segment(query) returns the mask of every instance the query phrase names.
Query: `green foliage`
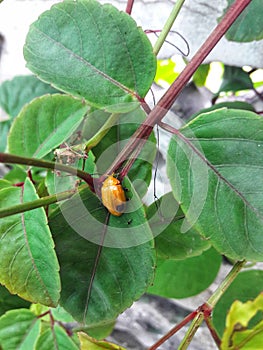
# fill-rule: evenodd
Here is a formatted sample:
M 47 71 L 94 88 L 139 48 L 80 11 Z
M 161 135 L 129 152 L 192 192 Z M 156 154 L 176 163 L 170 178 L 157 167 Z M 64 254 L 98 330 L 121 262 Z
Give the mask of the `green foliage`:
M 222 335 L 225 327 L 225 322 L 226 316 L 232 304 L 236 299 L 244 303 L 257 297 L 259 293 L 261 293 L 263 289 L 263 270 L 251 270 L 249 271 L 245 271 L 240 273 L 235 280 L 221 298 L 217 304 L 214 310 L 213 314 L 213 318 L 214 324 L 216 328 L 220 335 Z M 262 320 L 262 315 L 259 314 L 256 320 L 254 320 L 254 325 L 260 320 Z
M 207 288 L 214 280 L 217 274 L 221 264 L 221 256 L 212 248 L 198 256 L 178 261 L 172 260 L 167 260 L 160 258 L 157 261 L 157 265 L 154 283 L 148 290 L 147 292 L 169 298 L 186 298 L 198 294 Z
M 254 349 L 259 349 L 263 347 L 263 322 L 262 320 L 252 327 L 249 324 L 250 322 L 257 313 L 263 311 L 263 292 L 257 298 L 252 301 L 247 301 L 246 303 L 242 303 L 236 300 L 232 305 L 227 317 L 226 324 L 226 329 L 223 336 L 222 340 L 221 349 L 224 350 L 233 349 L 234 347 L 245 350 Z
M 233 91 L 234 92 L 242 90 L 252 89 L 253 87 L 253 83 L 248 73 L 243 70 L 242 68 L 238 67 L 234 67 L 225 65 L 224 68 L 223 80 L 218 93 L 223 92 Z
M 24 107 L 21 112 L 15 120 L 10 131 L 8 139 L 8 152 L 21 155 L 28 157 L 42 158 L 69 138 L 72 133 L 76 130 L 87 112 L 88 107 L 80 101 L 76 100 L 69 96 L 56 94 L 57 95 L 46 95 L 35 99 Z
M 263 39 L 263 29 L 262 22 L 263 24 L 262 0 L 253 0 L 242 13 L 227 32 L 226 34 L 226 38 L 231 41 L 240 42 L 250 42 L 255 40 L 259 40 Z M 228 5 L 225 11 L 234 3 L 234 0 L 228 0 Z
M 0 122 L 0 150 L 8 149 L 9 154 L 0 154 L 0 159 L 18 162 L 0 182 L 0 207 L 7 209 L 0 226 L 0 348 L 4 350 L 97 349 L 122 349 L 114 344 L 97 340 L 107 337 L 113 328 L 117 317 L 146 291 L 163 297 L 184 298 L 200 293 L 213 282 L 221 265 L 222 255 L 235 260 L 263 261 L 262 225 L 263 221 L 262 174 L 263 120 L 248 103 L 236 102 L 215 105 L 194 115 L 186 126 L 174 132 L 167 155 L 167 171 L 172 191 L 155 200 L 150 206 L 144 205 L 143 198 L 149 187 L 157 148 L 152 128 L 158 120 L 159 107 L 166 105 L 163 101 L 149 114 L 153 117 L 148 125 L 143 125 L 149 111 L 144 99 L 154 80 L 171 84 L 177 76 L 174 63 L 158 61 L 156 74 L 156 58 L 146 35 L 130 16 L 109 5 L 102 5 L 94 0 L 68 0 L 57 4 L 43 14 L 31 25 L 24 48 L 27 65 L 36 76 L 17 77 L 0 85 L 0 104 L 10 118 Z M 262 271 L 248 271 L 239 275 L 220 300 L 213 315 L 216 328 L 223 335 L 226 311 L 236 297 L 245 302 L 262 291 Z M 256 316 L 242 317 L 242 307 L 251 315 L 251 304 L 235 304 L 228 317 L 224 345 L 234 335 L 235 344 L 252 334 L 234 331 L 239 318 L 252 333 L 262 327 Z M 110 190 L 117 203 L 120 188 L 125 190 L 126 201 L 122 216 L 111 215 L 101 201 L 101 187 L 108 175 L 113 175 L 121 182 Z M 236 91 L 254 88 L 249 75 L 240 68 L 226 66 L 221 91 Z M 71 189 L 71 198 L 48 206 L 43 198 Z M 201 65 L 192 79 L 199 86 L 204 86 L 210 65 Z M 31 201 L 39 200 L 43 207 L 32 210 Z M 240 39 L 244 40 L 241 23 L 236 31 Z M 13 206 L 23 207 L 22 214 L 14 214 Z M 134 146 L 130 142 L 135 132 L 139 142 Z M 260 297 L 253 304 L 260 311 L 262 301 Z
M 138 28 L 134 20 L 126 14 L 119 11 L 111 5 L 102 5 L 95 1 L 78 0 L 65 2 L 54 5 L 50 10 L 41 15 L 37 21 L 31 25 L 24 49 L 24 55 L 29 69 L 40 77 L 43 81 L 51 83 L 57 88 L 78 97 L 84 98 L 95 107 L 104 107 L 116 105 L 115 112 L 119 112 L 118 104 L 134 101 L 134 93 L 143 97 L 149 89 L 155 74 L 156 61 L 149 41 L 142 29 Z
M 263 201 L 262 194 L 258 189 L 262 187 L 263 176 L 262 171 L 263 121 L 261 117 L 254 113 L 246 111 L 223 109 L 200 115 L 181 129 L 184 138 L 174 137 L 170 144 L 167 162 L 167 169 L 174 195 L 177 201 L 181 203 L 181 207 L 188 221 L 183 227 L 186 232 L 191 225 L 221 253 L 235 260 L 241 260 L 262 261 L 263 254 L 262 237 L 263 209 L 262 205 Z

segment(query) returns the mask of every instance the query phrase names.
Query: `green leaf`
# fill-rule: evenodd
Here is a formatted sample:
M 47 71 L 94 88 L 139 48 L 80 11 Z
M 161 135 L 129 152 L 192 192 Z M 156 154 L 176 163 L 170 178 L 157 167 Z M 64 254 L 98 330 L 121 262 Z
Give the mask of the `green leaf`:
M 246 302 L 255 298 L 262 292 L 263 288 L 263 270 L 251 270 L 241 272 L 224 293 L 215 307 L 213 314 L 213 322 L 216 329 L 221 336 L 224 333 L 225 323 L 226 316 L 232 304 L 236 299 L 242 302 Z M 262 320 L 262 314 L 255 318 L 253 323 L 249 322 L 252 327 L 258 322 Z
M 134 20 L 127 14 L 119 11 L 110 4 L 102 5 L 98 2 L 93 0 L 70 0 L 55 5 L 48 11 L 42 14 L 37 21 L 31 25 L 24 48 L 24 55 L 27 62 L 27 67 L 44 81 L 49 82 L 59 89 L 75 96 L 85 98 L 89 103 L 98 108 L 128 102 L 134 100 L 134 94 L 144 97 L 151 86 L 155 73 L 156 61 L 150 42 L 142 29 L 138 28 Z
M 0 315 L 4 314 L 7 311 L 12 309 L 25 308 L 29 308 L 30 304 L 30 303 L 22 299 L 15 295 L 10 294 L 8 290 L 5 287 L 0 285 Z
M 210 243 L 202 238 L 199 233 L 192 229 L 185 233 L 181 233 L 181 225 L 184 218 L 185 217 L 177 202 L 176 202 L 172 193 L 170 192 L 162 197 L 156 202 L 146 209 L 147 217 L 155 239 L 156 250 L 159 257 L 163 259 L 170 259 L 179 260 L 199 255 L 210 247 Z
M 250 111 L 255 112 L 255 111 L 254 107 L 250 104 L 246 102 L 242 101 L 226 101 L 224 102 L 223 102 L 215 104 L 208 108 L 203 109 L 196 113 L 191 116 L 188 120 L 189 121 L 194 119 L 201 114 L 203 114 L 209 112 L 214 111 L 218 109 L 224 108 L 233 109 L 246 110 Z
M 263 309 L 263 292 L 257 298 L 252 301 L 247 301 L 245 304 L 237 300 L 232 304 L 226 319 L 226 328 L 222 339 L 221 348 L 222 350 L 235 349 L 250 350 L 259 349 L 263 348 L 263 322 L 262 320 L 252 327 L 248 324 L 258 312 L 262 313 Z M 232 345 L 229 347 L 230 343 Z
M 222 257 L 212 248 L 207 251 L 203 252 L 203 254 L 198 256 L 179 261 L 171 260 L 158 259 L 154 282 L 147 292 L 169 298 L 184 298 L 199 294 L 199 293 L 209 287 L 216 277 L 221 264 Z
M 23 298 L 32 302 L 38 302 L 45 305 L 54 306 L 58 303 L 60 288 L 60 282 L 58 272 L 59 268 L 54 249 L 54 245 L 48 228 L 44 208 L 39 208 L 34 210 L 1 219 L 0 233 L 1 237 L 0 242 L 0 256 L 2 257 L 0 268 L 0 282 L 13 294 L 17 294 Z M 1 207 L 8 207 L 17 204 L 31 201 L 38 198 L 33 185 L 27 178 L 23 188 L 16 187 L 3 189 L 0 192 L 0 199 Z
M 6 148 L 7 142 L 7 138 L 8 132 L 10 128 L 10 121 L 8 120 L 2 120 L 4 121 L 0 121 L 0 136 L 1 134 L 0 143 L 0 152 L 4 152 Z
M 21 167 L 23 166 L 18 165 L 14 165 L 10 171 L 4 176 L 4 179 L 12 183 L 13 184 L 19 183 L 20 182 L 24 182 L 27 176 L 27 174 L 24 168 Z
M 36 76 L 28 75 L 26 76 L 15 76 L 12 80 L 3 82 L 0 86 L 0 106 L 4 109 L 7 114 L 13 118 L 16 117 L 19 112 L 26 103 L 28 103 L 35 98 L 41 96 L 45 94 L 52 94 L 58 91 L 49 85 L 44 83 L 35 77 Z
M 193 80 L 196 86 L 200 87 L 205 85 L 206 80 L 209 73 L 210 68 L 210 64 L 203 64 L 198 67 L 198 68 L 195 72 L 193 76 Z
M 3 179 L 0 179 L 0 190 L 1 190 L 8 187 L 12 187 L 12 183 L 7 180 Z
M 112 350 L 125 350 L 124 348 L 112 343 L 104 341 L 99 341 L 95 339 L 90 337 L 86 334 L 82 332 L 79 332 L 78 334 L 81 345 L 81 350 L 101 350 L 105 349 Z
M 242 90 L 253 89 L 253 83 L 248 72 L 245 72 L 242 68 L 238 67 L 230 66 L 225 65 L 224 69 L 223 80 L 218 92 L 218 93 L 223 92 L 234 91 L 234 92 Z
M 235 260 L 263 261 L 263 253 L 262 227 L 263 221 L 263 193 L 261 189 L 263 185 L 263 159 L 262 155 L 263 141 L 263 119 L 255 113 L 246 111 L 223 109 L 201 115 L 182 128 L 180 137 L 174 137 L 170 144 L 167 162 L 168 166 L 168 174 L 176 200 L 181 203 L 181 207 L 188 221 L 182 224 L 185 233 L 192 225 L 203 236 L 222 254 Z
M 34 346 L 40 330 L 40 321 L 30 310 L 26 309 L 21 309 L 17 310 L 13 310 L 9 311 L 4 315 L 0 319 L 0 344 L 4 350 L 33 350 L 36 348 Z
M 144 293 L 153 278 L 154 256 L 152 237 L 140 200 L 134 191 L 129 186 L 129 192 L 133 194 L 132 198 L 127 204 L 126 213 L 119 217 L 111 216 L 107 225 L 107 211 L 100 203 L 98 198 L 86 188 L 66 202 L 61 205 L 60 209 L 51 214 L 50 225 L 54 238 L 61 269 L 62 290 L 60 304 L 78 321 L 87 324 L 90 328 L 102 326 L 114 321 L 118 314 L 122 312 Z M 96 270 L 94 270 L 99 250 L 99 243 L 103 245 Z
M 18 154 L 22 156 L 42 158 L 68 138 L 80 124 L 86 113 L 88 107 L 80 101 L 69 96 L 56 94 L 57 95 L 45 95 L 34 100 L 23 108 L 21 112 L 15 120 L 10 131 L 8 139 L 8 148 L 10 153 Z
M 164 59 L 166 60 L 158 60 L 157 63 L 157 69 L 156 74 L 154 80 L 157 85 L 161 86 L 166 87 L 172 84 L 179 74 L 175 69 L 176 68 L 176 64 L 173 60 L 169 59 Z
M 49 328 L 42 333 L 38 339 L 35 348 L 35 350 L 76 350 L 80 349 L 77 346 L 67 334 L 61 327 L 55 324 L 52 328 L 53 329 Z
M 263 38 L 263 24 L 262 0 L 253 0 L 244 10 L 237 19 L 227 32 L 226 37 L 229 41 L 244 42 L 250 42 L 255 40 L 257 41 Z M 225 13 L 232 4 L 233 4 L 234 0 L 228 0 L 228 5 L 224 12 Z

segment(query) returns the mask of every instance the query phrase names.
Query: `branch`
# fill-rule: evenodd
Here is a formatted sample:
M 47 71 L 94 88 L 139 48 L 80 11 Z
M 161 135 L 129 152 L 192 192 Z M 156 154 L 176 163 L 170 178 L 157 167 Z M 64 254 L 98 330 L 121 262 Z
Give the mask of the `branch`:
M 0 153 L 0 163 L 13 164 L 18 164 L 32 166 L 54 170 L 62 171 L 76 176 L 80 178 L 86 182 L 89 186 L 91 190 L 94 190 L 93 179 L 91 175 L 79 169 L 74 168 L 67 165 L 56 162 L 52 162 L 40 159 L 24 157 L 21 157 L 16 155 L 5 153 Z
M 173 104 L 179 94 L 195 72 L 200 65 L 209 54 L 237 18 L 252 0 L 236 0 L 234 4 L 229 9 L 221 21 L 213 31 L 188 64 L 160 100 L 150 113 L 146 119 L 136 131 L 110 167 L 107 171 L 108 174 L 115 172 L 131 154 L 139 144 L 143 145 L 153 130 L 154 125 L 158 124 L 166 114 Z
M 73 196 L 76 192 L 75 188 L 74 190 L 70 190 L 56 194 L 48 196 L 32 201 L 5 208 L 0 209 L 0 218 L 1 218 L 28 211 L 34 209 L 38 208 L 58 202 L 63 200 L 68 199 Z

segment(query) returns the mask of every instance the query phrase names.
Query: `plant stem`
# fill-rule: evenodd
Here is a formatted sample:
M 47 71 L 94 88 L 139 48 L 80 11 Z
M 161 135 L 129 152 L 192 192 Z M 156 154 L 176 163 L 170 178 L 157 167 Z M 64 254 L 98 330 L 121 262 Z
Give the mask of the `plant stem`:
M 183 4 L 184 4 L 185 0 L 177 0 L 165 24 L 154 46 L 153 51 L 156 56 L 157 56 L 166 38 L 170 31 L 172 26 L 173 26 L 174 22 L 178 15 Z
M 115 114 L 113 113 L 107 120 L 105 123 L 92 138 L 90 138 L 88 142 L 86 144 L 85 151 L 87 152 L 97 145 L 106 134 L 107 134 L 111 127 L 115 125 L 117 120 L 119 119 L 120 114 Z
M 134 0 L 128 0 L 127 3 L 126 7 L 126 11 L 125 12 L 130 15 L 131 14 L 134 2 Z
M 207 301 L 207 304 L 213 309 L 217 303 L 218 301 L 224 293 L 226 289 L 230 286 L 233 281 L 237 276 L 240 271 L 246 263 L 246 260 L 242 260 L 244 261 L 239 261 L 235 263 L 235 264 L 229 273 L 224 280 L 217 289 Z
M 93 180 L 91 175 L 79 169 L 74 168 L 67 165 L 56 162 L 52 162 L 40 159 L 31 158 L 25 157 L 21 157 L 19 156 L 6 153 L 0 153 L 0 163 L 15 164 L 19 164 L 24 165 L 33 166 L 65 172 L 76 176 L 82 179 L 88 184 L 92 191 L 93 187 Z
M 211 310 L 213 309 L 220 298 L 236 277 L 244 265 L 245 265 L 246 261 L 242 261 L 238 261 L 233 267 L 229 273 L 217 289 L 205 304 L 211 308 Z M 187 349 L 187 348 L 195 334 L 197 330 L 203 321 L 205 317 L 205 315 L 201 307 L 200 310 L 198 314 L 195 319 L 194 319 L 187 332 L 178 349 L 179 350 L 183 350 Z
M 145 121 L 139 127 L 116 158 L 111 167 L 106 171 L 109 173 L 114 173 L 130 155 L 136 148 L 139 143 L 146 141 L 153 129 L 154 125 L 159 123 L 171 107 L 177 97 L 189 80 L 199 66 L 212 50 L 240 14 L 248 5 L 253 0 L 236 0 L 234 4 L 229 9 L 221 21 L 213 31 L 188 64 L 156 105 L 149 114 Z
M 70 190 L 56 194 L 48 196 L 32 201 L 5 208 L 0 209 L 0 218 L 1 218 L 28 211 L 34 209 L 48 205 L 67 199 L 71 197 L 72 197 L 72 195 L 76 193 L 76 192 L 75 188 L 74 190 Z
M 185 350 L 191 342 L 196 332 L 200 326 L 204 319 L 204 315 L 200 312 L 201 313 L 198 313 L 193 321 L 190 326 L 183 340 L 180 345 L 179 344 L 178 350 Z
M 221 340 L 213 324 L 212 320 L 211 315 L 210 316 L 205 318 L 205 321 L 210 332 L 219 350 L 220 350 L 221 342 Z
M 179 324 L 174 327 L 166 334 L 148 349 L 149 350 L 155 350 L 167 340 L 172 337 L 172 336 L 189 322 L 197 315 L 197 311 L 194 311 L 191 313 L 182 320 Z

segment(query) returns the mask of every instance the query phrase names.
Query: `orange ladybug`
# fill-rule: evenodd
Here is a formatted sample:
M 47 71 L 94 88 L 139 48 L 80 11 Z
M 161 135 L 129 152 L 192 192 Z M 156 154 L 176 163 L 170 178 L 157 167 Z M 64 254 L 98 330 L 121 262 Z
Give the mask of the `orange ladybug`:
M 115 216 L 121 216 L 123 213 L 125 209 L 125 205 L 126 201 L 125 192 L 119 180 L 112 175 L 109 175 L 105 180 L 102 185 L 101 192 L 101 197 L 103 205 L 107 208 L 110 213 Z

